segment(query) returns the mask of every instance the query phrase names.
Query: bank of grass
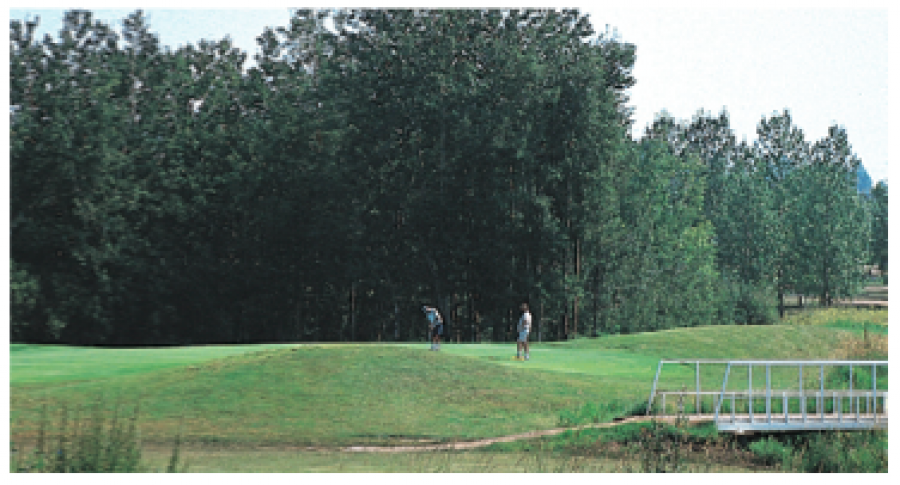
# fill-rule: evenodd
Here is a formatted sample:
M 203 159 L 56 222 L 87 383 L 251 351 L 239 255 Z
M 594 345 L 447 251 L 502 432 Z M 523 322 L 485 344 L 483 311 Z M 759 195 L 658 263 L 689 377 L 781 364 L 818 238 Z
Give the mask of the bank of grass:
M 740 325 L 678 328 L 655 332 L 610 336 L 593 339 L 578 339 L 571 343 L 563 342 L 545 344 L 551 348 L 562 348 L 608 350 L 621 350 L 658 359 L 684 359 L 693 358 L 716 359 L 806 359 L 829 358 L 834 348 L 835 329 L 824 326 L 782 325 L 750 326 Z
M 179 368 L 43 387 L 10 386 L 11 425 L 13 434 L 34 435 L 40 406 L 47 402 L 52 409 L 65 403 L 75 406 L 89 402 L 102 393 L 110 402 L 124 397 L 142 402 L 142 435 L 146 441 L 167 441 L 175 434 L 184 411 L 184 442 L 212 445 L 302 445 L 335 446 L 370 443 L 389 444 L 420 440 L 437 442 L 503 435 L 556 426 L 558 409 L 574 408 L 602 394 L 603 381 L 589 376 L 509 368 L 474 359 L 460 359 L 451 355 L 387 346 L 330 346 L 322 345 L 252 353 Z
M 888 311 L 883 309 L 845 308 L 829 308 L 823 309 L 798 310 L 788 313 L 781 325 L 794 326 L 806 326 L 862 330 L 867 324 L 871 330 L 878 332 L 886 332 L 888 324 Z
M 566 473 L 608 473 L 641 472 L 641 462 L 631 457 L 608 458 L 537 449 L 525 451 L 468 451 L 397 453 L 348 453 L 337 451 L 318 451 L 271 449 L 238 450 L 222 449 L 208 449 L 186 451 L 184 458 L 189 473 L 372 473 L 539 473 L 543 472 Z M 690 463 L 683 471 L 692 472 L 742 473 L 767 470 L 759 467 L 710 463 Z M 167 450 L 148 449 L 144 454 L 149 467 L 154 470 L 164 467 L 168 458 Z
M 230 453 L 255 455 L 260 446 L 290 457 L 290 449 L 314 446 L 330 449 L 349 444 L 403 445 L 484 438 L 572 424 L 603 421 L 635 412 L 646 400 L 659 359 L 687 358 L 828 359 L 843 351 L 846 341 L 859 341 L 852 332 L 832 326 L 795 324 L 775 326 L 714 326 L 533 345 L 531 362 L 513 361 L 513 344 L 462 345 L 444 344 L 442 352 L 428 352 L 426 344 L 375 344 L 295 345 L 279 348 L 247 347 L 254 352 L 236 353 L 234 348 L 141 349 L 141 353 L 107 349 L 49 348 L 23 345 L 10 352 L 10 435 L 16 443 L 35 439 L 40 407 L 84 406 L 103 395 L 106 402 L 141 402 L 140 430 L 144 445 L 170 453 L 174 437 L 182 430 L 186 461 L 197 471 L 212 470 L 189 458 L 191 453 L 204 449 L 215 463 L 225 463 Z M 392 456 L 379 471 L 487 471 L 482 455 L 459 452 L 451 459 Z M 348 470 L 369 471 L 365 455 L 307 451 L 300 460 L 313 468 L 335 456 L 347 457 Z M 628 470 L 623 457 L 590 456 L 579 458 L 597 471 L 636 471 L 633 459 Z M 660 386 L 693 385 L 693 366 L 673 366 L 661 375 Z M 280 471 L 278 457 L 262 458 L 247 461 L 246 465 L 230 464 L 230 469 Z M 39 361 L 50 356 L 48 367 L 74 366 L 61 374 L 41 376 Z M 534 471 L 538 464 L 522 466 L 504 464 L 493 471 Z M 703 383 L 721 382 L 720 370 L 702 370 Z M 497 461 L 511 460 L 517 452 L 508 449 Z M 754 372 L 754 386 L 763 385 L 764 374 Z M 560 457 L 557 466 L 572 466 L 568 456 Z M 773 381 L 796 379 L 773 372 Z M 110 365 L 103 366 L 103 352 L 110 352 Z M 218 352 L 231 356 L 208 359 Z
M 69 386 L 72 382 L 100 380 L 121 376 L 146 374 L 153 371 L 195 364 L 231 356 L 271 349 L 288 348 L 291 344 L 229 345 L 220 345 L 150 348 L 109 348 L 48 345 L 10 344 L 9 374 L 11 386 L 32 385 L 39 387 L 55 383 Z

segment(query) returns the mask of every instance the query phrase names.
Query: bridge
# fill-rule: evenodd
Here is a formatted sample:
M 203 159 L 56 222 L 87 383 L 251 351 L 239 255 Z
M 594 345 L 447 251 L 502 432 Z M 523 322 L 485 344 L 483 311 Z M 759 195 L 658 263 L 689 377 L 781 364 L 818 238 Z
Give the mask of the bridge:
M 660 360 L 647 405 L 647 416 L 654 414 L 658 419 L 671 421 L 680 417 L 694 422 L 713 421 L 720 431 L 738 433 L 810 430 L 845 430 L 886 429 L 888 422 L 888 395 L 886 378 L 882 382 L 882 389 L 878 388 L 879 367 L 886 377 L 887 361 L 797 360 L 793 361 L 688 359 L 684 360 Z M 681 381 L 681 389 L 663 388 L 658 384 L 665 364 L 682 367 L 691 366 L 695 377 L 691 390 Z M 701 373 L 716 379 L 714 388 L 701 386 Z M 754 369 L 764 372 L 754 378 Z M 826 367 L 831 371 L 826 380 Z M 773 385 L 773 369 L 777 373 Z

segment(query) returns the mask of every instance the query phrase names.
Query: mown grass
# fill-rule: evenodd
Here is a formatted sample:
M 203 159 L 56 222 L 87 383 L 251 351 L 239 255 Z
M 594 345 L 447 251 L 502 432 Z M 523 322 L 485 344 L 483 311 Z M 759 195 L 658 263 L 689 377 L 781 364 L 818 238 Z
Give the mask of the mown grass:
M 349 453 L 337 451 L 316 451 L 273 449 L 235 450 L 221 449 L 189 450 L 184 456 L 188 473 L 427 473 L 605 473 L 640 472 L 640 462 L 630 457 L 608 458 L 597 456 L 580 456 L 565 452 L 553 452 L 544 450 L 524 451 L 464 451 L 421 453 Z M 721 465 L 713 463 L 709 465 L 692 464 L 686 471 L 730 473 L 745 473 L 759 470 L 738 465 Z M 143 453 L 150 468 L 157 469 L 166 465 L 167 451 L 150 449 Z
M 189 365 L 236 355 L 276 348 L 288 348 L 290 344 L 171 347 L 165 348 L 106 348 L 51 345 L 10 344 L 9 376 L 11 385 L 66 383 L 112 378 L 118 376 L 145 374 L 152 371 Z
M 575 407 L 601 394 L 603 380 L 575 374 L 558 374 L 498 366 L 472 359 L 459 359 L 448 354 L 377 345 L 359 346 L 300 346 L 290 350 L 274 350 L 223 359 L 199 365 L 106 379 L 74 382 L 66 386 L 50 386 L 41 389 L 12 386 L 10 399 L 13 423 L 19 422 L 24 432 L 33 431 L 40 403 L 79 405 L 105 393 L 112 400 L 122 396 L 142 402 L 142 436 L 151 442 L 174 437 L 183 409 L 185 413 L 184 442 L 225 445 L 236 444 L 279 444 L 335 446 L 354 443 L 392 443 L 409 439 L 444 441 L 501 435 L 555 426 L 557 410 Z
M 17 443 L 36 438 L 40 407 L 84 406 L 102 396 L 105 402 L 140 402 L 142 443 L 169 456 L 174 437 L 181 431 L 185 456 L 193 471 L 220 470 L 297 470 L 287 463 L 291 447 L 317 446 L 330 449 L 349 444 L 406 444 L 478 439 L 582 422 L 605 421 L 644 406 L 660 358 L 785 359 L 826 359 L 847 353 L 847 342 L 861 341 L 853 330 L 838 328 L 832 323 L 767 326 L 715 326 L 532 345 L 532 359 L 526 363 L 511 360 L 515 344 L 444 345 L 441 352 L 428 352 L 426 344 L 328 344 L 262 348 L 258 346 L 148 349 L 87 349 L 16 345 L 10 354 L 10 434 Z M 340 455 L 348 471 L 533 471 L 550 463 L 525 465 L 528 457 L 508 449 L 493 469 L 475 452 L 436 454 L 430 458 L 376 454 L 341 454 L 336 451 L 302 452 L 305 469 L 328 468 L 327 461 Z M 659 388 L 693 389 L 694 366 L 675 365 L 664 368 Z M 600 471 L 636 471 L 623 457 L 584 457 L 580 466 Z M 274 447 L 279 453 L 225 466 L 231 453 L 255 455 L 259 447 Z M 721 383 L 723 369 L 705 366 L 700 374 L 704 389 Z M 772 381 L 796 384 L 796 375 L 773 371 Z M 754 388 L 764 386 L 765 372 L 754 369 Z M 201 466 L 189 457 L 200 449 L 209 454 Z M 567 455 L 559 457 L 556 466 L 576 469 Z M 733 386 L 742 390 L 748 383 L 736 377 Z

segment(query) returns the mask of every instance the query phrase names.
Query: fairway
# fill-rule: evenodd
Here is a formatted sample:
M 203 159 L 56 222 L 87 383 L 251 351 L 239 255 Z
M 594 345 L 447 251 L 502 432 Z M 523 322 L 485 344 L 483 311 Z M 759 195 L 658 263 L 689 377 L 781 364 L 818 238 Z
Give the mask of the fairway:
M 514 343 L 444 344 L 439 352 L 428 351 L 428 343 L 366 344 L 294 344 L 127 349 L 111 349 L 26 345 L 10 346 L 10 421 L 12 441 L 31 441 L 37 437 L 42 406 L 46 404 L 51 421 L 57 421 L 61 409 L 89 409 L 100 397 L 109 416 L 117 404 L 126 412 L 139 402 L 142 442 L 163 450 L 179 432 L 188 449 L 286 450 L 311 446 L 325 451 L 351 445 L 408 445 L 482 439 L 558 427 L 563 413 L 570 416 L 585 406 L 616 402 L 639 405 L 646 402 L 660 359 L 705 358 L 828 359 L 837 354 L 841 342 L 857 332 L 822 325 L 786 326 L 713 326 L 532 345 L 530 361 L 516 361 Z M 424 469 L 476 470 L 480 465 L 479 455 L 459 455 L 469 457 L 454 466 L 429 459 L 392 458 L 383 470 Z M 695 382 L 694 365 L 668 365 L 660 376 L 659 389 L 691 389 Z M 701 380 L 704 390 L 719 388 L 725 366 L 703 366 Z M 232 470 L 276 469 L 285 460 L 274 456 Z M 773 385 L 796 386 L 796 374 L 772 369 Z M 366 457 L 344 460 L 347 470 L 369 470 Z M 747 384 L 745 375 L 732 376 L 730 388 L 743 389 Z M 764 386 L 764 372 L 754 372 L 754 386 Z M 593 463 L 587 469 L 614 469 L 609 463 Z M 304 458 L 314 469 L 315 455 Z M 214 460 L 196 469 L 214 466 Z
M 10 385 L 47 383 L 103 379 L 118 376 L 147 373 L 152 371 L 198 363 L 224 357 L 275 348 L 285 348 L 291 344 L 279 344 L 177 347 L 165 348 L 129 348 L 125 349 L 44 345 L 10 344 Z

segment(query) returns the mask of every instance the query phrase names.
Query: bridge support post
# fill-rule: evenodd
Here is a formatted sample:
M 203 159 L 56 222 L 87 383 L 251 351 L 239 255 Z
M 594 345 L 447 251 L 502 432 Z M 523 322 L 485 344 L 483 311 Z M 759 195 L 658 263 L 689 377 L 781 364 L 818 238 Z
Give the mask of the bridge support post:
M 849 388 L 850 392 L 848 396 L 849 406 L 849 412 L 852 413 L 854 408 L 853 403 L 854 399 L 853 398 L 853 365 L 852 362 L 849 366 Z
M 753 404 L 752 387 L 752 364 L 748 364 L 748 380 L 749 384 L 748 401 L 748 411 L 751 425 L 754 421 L 753 412 L 753 407 L 752 402 Z
M 695 370 L 696 378 L 696 413 L 699 417 L 701 413 L 701 398 L 700 391 L 701 393 L 700 380 L 700 363 L 698 360 L 696 363 L 696 372 Z
M 807 423 L 807 418 L 806 399 L 804 394 L 803 375 L 803 366 L 802 362 L 799 366 L 799 376 L 800 398 L 800 405 L 802 409 L 802 413 L 803 423 Z
M 766 363 L 766 415 L 767 423 L 771 425 L 771 380 L 770 365 Z
M 788 424 L 789 419 L 788 408 L 788 400 L 787 396 L 786 391 L 783 391 L 783 411 L 785 422 L 785 424 Z
M 651 412 L 653 399 L 654 398 L 660 373 L 663 362 L 664 361 L 660 360 L 654 380 L 651 391 L 650 396 L 648 400 L 648 404 L 646 414 L 649 416 Z
M 825 397 L 824 392 L 824 364 L 820 366 L 820 405 L 821 403 L 820 416 L 821 421 L 824 425 L 825 419 L 825 410 L 824 401 Z
M 876 366 L 874 363 L 872 366 L 872 383 L 873 387 L 872 398 L 873 407 L 872 405 L 873 419 L 873 423 L 878 423 L 877 414 L 877 396 L 876 373 Z

